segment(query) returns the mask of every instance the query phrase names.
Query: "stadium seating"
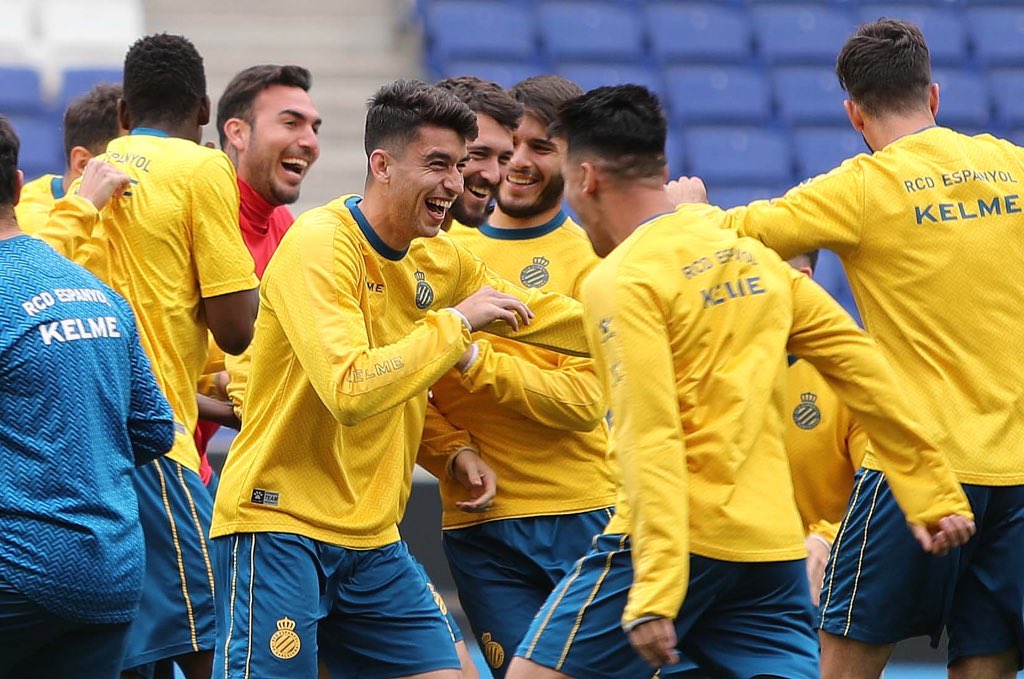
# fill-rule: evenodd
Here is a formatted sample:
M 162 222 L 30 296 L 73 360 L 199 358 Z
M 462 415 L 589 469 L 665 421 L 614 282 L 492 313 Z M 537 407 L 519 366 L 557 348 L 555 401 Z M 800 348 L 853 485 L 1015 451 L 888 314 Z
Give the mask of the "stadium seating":
M 110 83 L 119 84 L 122 80 L 122 68 L 70 68 L 63 71 L 60 98 L 60 109 L 63 110 L 71 100 L 86 92 L 98 83 Z
M 933 65 L 962 65 L 968 58 L 966 30 L 960 14 L 951 7 L 897 4 L 869 4 L 861 7 L 858 12 L 860 22 L 874 21 L 881 17 L 896 17 L 910 21 L 920 26 L 928 43 Z
M 493 81 L 504 87 L 509 87 L 531 76 L 547 73 L 548 69 L 538 64 L 531 62 L 518 62 L 470 61 L 453 61 L 446 64 L 439 77 L 454 77 L 468 75 L 473 75 L 482 79 Z
M 576 83 L 585 91 L 606 85 L 615 85 L 631 83 L 642 85 L 659 94 L 663 92 L 663 87 L 660 74 L 656 70 L 640 65 L 632 64 L 574 63 L 572 64 L 563 64 L 555 68 L 556 73 Z
M 985 79 L 983 75 L 973 70 L 944 70 L 934 69 L 933 78 L 940 87 L 940 102 L 937 121 L 941 124 L 963 130 L 984 129 L 989 121 L 989 98 Z
M 538 23 L 544 51 L 552 63 L 575 62 L 586 60 L 623 62 L 640 59 L 644 56 L 643 34 L 639 12 L 634 8 L 621 3 L 605 2 L 586 2 L 568 0 L 563 2 L 545 2 L 538 5 Z
M 847 118 L 842 103 L 845 97 L 833 70 L 827 67 L 803 66 L 777 67 L 772 73 L 772 80 L 776 105 L 780 119 L 788 124 L 846 124 Z
M 501 60 L 516 60 L 529 61 L 536 53 L 535 20 L 531 7 L 517 5 L 496 0 L 439 0 L 430 4 L 426 14 L 426 37 L 432 58 L 442 63 L 454 59 Z
M 829 171 L 838 166 L 845 160 L 868 150 L 861 136 L 848 125 L 844 127 L 824 128 L 804 128 L 794 130 L 792 137 L 797 177 L 801 181 Z
M 58 122 L 45 118 L 12 116 L 10 121 L 19 137 L 21 144 L 21 152 L 19 158 L 19 168 L 24 171 L 27 181 L 45 173 L 63 173 L 64 166 L 61 131 Z
M 752 34 L 749 17 L 741 7 L 724 4 L 698 3 L 659 2 L 645 6 L 644 13 L 646 29 L 650 39 L 652 56 L 659 64 L 722 62 L 743 62 L 752 56 Z
M 760 124 L 771 120 L 771 100 L 768 82 L 759 69 L 739 66 L 686 66 L 667 69 L 665 73 L 668 110 L 672 121 L 683 123 L 743 123 Z
M 1024 66 L 1024 5 L 1012 2 L 1013 6 L 999 7 L 971 7 L 966 10 L 967 24 L 974 47 L 976 59 L 984 65 L 1015 65 Z
M 688 127 L 684 133 L 688 172 L 703 178 L 708 184 L 774 186 L 785 185 L 791 181 L 790 147 L 786 135 L 780 132 L 761 127 Z
M 1024 126 L 1024 69 L 996 69 L 989 73 L 988 80 L 996 118 L 1006 130 Z
M 44 115 L 46 111 L 46 104 L 42 97 L 39 74 L 36 69 L 25 67 L 0 67 L 0 111 L 7 115 Z
M 751 10 L 752 24 L 761 56 L 772 64 L 793 63 L 819 63 L 827 65 L 834 63 L 837 52 L 856 26 L 853 16 L 844 8 L 822 4 L 757 4 Z
M 724 208 L 729 208 L 747 204 L 756 200 L 770 199 L 784 194 L 786 187 L 742 186 L 717 186 L 709 189 L 709 202 Z

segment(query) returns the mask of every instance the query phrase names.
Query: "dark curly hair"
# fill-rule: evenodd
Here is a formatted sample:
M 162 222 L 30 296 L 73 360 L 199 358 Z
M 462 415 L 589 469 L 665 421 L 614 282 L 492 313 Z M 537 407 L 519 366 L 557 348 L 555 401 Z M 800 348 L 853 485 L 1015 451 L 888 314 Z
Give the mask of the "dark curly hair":
M 141 38 L 132 45 L 125 58 L 123 87 L 125 103 L 131 120 L 136 121 L 175 123 L 188 116 L 207 95 L 205 72 L 202 58 L 192 43 L 183 36 L 161 33 Z

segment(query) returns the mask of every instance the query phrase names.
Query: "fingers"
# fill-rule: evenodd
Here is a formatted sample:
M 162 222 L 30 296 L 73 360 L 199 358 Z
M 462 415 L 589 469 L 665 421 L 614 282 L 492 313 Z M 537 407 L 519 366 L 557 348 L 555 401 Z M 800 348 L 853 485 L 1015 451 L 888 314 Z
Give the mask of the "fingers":
M 966 543 L 975 533 L 976 527 L 974 522 L 964 517 L 957 515 L 951 515 L 940 520 L 939 527 L 943 535 L 947 537 L 949 542 L 949 548 L 957 547 Z
M 672 621 L 662 618 L 636 625 L 629 633 L 630 643 L 639 655 L 651 666 L 657 668 L 667 664 L 673 664 L 679 662 L 678 653 L 675 648 L 677 639 Z
M 933 542 L 931 534 L 926 527 L 918 525 L 912 525 L 911 530 L 914 537 L 921 546 L 924 551 L 931 553 L 933 552 Z

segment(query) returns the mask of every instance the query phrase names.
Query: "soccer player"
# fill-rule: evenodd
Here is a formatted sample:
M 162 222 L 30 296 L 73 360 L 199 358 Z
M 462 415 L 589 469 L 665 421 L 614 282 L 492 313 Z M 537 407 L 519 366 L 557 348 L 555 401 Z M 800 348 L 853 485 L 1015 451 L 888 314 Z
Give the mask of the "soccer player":
M 756 241 L 722 229 L 723 212 L 706 205 L 676 205 L 664 187 L 666 120 L 655 96 L 643 87 L 631 85 L 594 90 L 561 108 L 555 134 L 564 144 L 566 198 L 581 219 L 601 262 L 583 286 L 587 334 L 612 404 L 611 450 L 621 471 L 622 489 L 611 524 L 539 611 L 510 668 L 509 677 L 644 677 L 644 661 L 654 667 L 676 662 L 679 650 L 715 676 L 817 677 L 818 665 L 804 562 L 804 535 L 792 496 L 792 485 L 781 434 L 781 396 L 785 385 L 786 349 L 811 361 L 849 404 L 873 438 L 923 548 L 940 551 L 964 542 L 971 533 L 970 508 L 948 464 L 922 433 L 877 347 L 824 291 Z
M 583 354 L 579 305 L 569 298 L 515 288 L 490 273 L 470 253 L 439 232 L 451 204 L 464 188 L 460 167 L 477 129 L 474 113 L 447 91 L 415 81 L 399 81 L 382 87 L 370 101 L 364 141 L 369 167 L 364 196 L 345 196 L 301 216 L 283 240 L 265 272 L 241 430 L 227 460 L 216 501 L 213 534 L 217 568 L 228 594 L 219 604 L 217 674 L 263 676 L 315 676 L 318 657 L 325 660 L 332 674 L 356 669 L 369 676 L 456 677 L 460 666 L 447 622 L 397 530 L 411 487 L 411 475 L 424 423 L 428 388 L 461 357 L 470 344 L 470 332 L 501 320 L 487 329 Z M 473 465 L 473 454 L 458 455 L 455 466 Z
M 494 675 L 501 678 L 536 612 L 608 522 L 615 499 L 615 482 L 606 458 L 607 432 L 603 391 L 590 359 L 570 357 L 510 340 L 475 333 L 473 345 L 454 370 L 447 372 L 432 389 L 432 402 L 449 423 L 472 438 L 460 440 L 442 427 L 426 427 L 423 446 L 439 451 L 475 444 L 500 481 L 500 492 L 493 507 L 471 513 L 458 509 L 465 491 L 449 474 L 438 472 L 443 508 L 444 546 L 464 610 Z M 449 233 L 498 274 L 521 285 L 578 298 L 582 282 L 598 261 L 583 231 L 560 211 L 556 218 L 544 217 L 546 226 L 523 226 L 530 219 L 517 219 L 508 228 L 485 224 L 476 229 L 454 229 Z M 475 111 L 482 132 L 470 147 L 470 163 L 476 148 L 485 147 L 492 166 L 481 180 L 466 172 L 466 198 L 472 186 L 498 188 L 501 157 L 513 151 L 513 129 L 538 134 L 551 122 L 560 104 L 580 92 L 570 83 L 554 76 L 534 79 L 521 85 L 518 94 L 532 120 L 520 123 L 523 106 L 496 84 L 466 77 L 440 82 Z M 519 172 L 530 165 L 533 152 L 521 137 L 514 151 Z M 479 209 L 486 202 L 474 193 L 470 204 Z M 548 174 L 547 181 L 562 184 Z
M 22 190 L 21 200 L 15 207 L 15 214 L 21 229 L 26 234 L 35 235 L 46 223 L 56 201 L 64 196 L 71 185 L 83 172 L 86 164 L 89 160 L 103 151 L 110 140 L 127 132 L 120 127 L 117 115 L 117 102 L 122 94 L 121 85 L 101 84 L 71 102 L 64 114 L 63 120 L 65 159 L 66 165 L 64 175 L 47 174 L 25 184 Z
M 181 36 L 158 34 L 139 39 L 127 52 L 124 68 L 124 97 L 118 105 L 120 122 L 131 134 L 111 141 L 101 159 L 126 172 L 131 177 L 130 196 L 107 207 L 89 235 L 90 255 L 85 261 L 128 300 L 137 314 L 142 343 L 153 363 L 156 377 L 175 414 L 176 442 L 168 455 L 138 469 L 135 478 L 146 541 L 146 577 L 139 613 L 131 631 L 124 665 L 129 668 L 171 657 L 189 677 L 209 677 L 215 640 L 214 584 L 207 540 L 213 504 L 198 474 L 199 458 L 192 435 L 197 420 L 196 383 L 205 364 L 208 330 L 223 350 L 237 355 L 251 340 L 258 283 L 238 226 L 239 200 L 234 169 L 225 154 L 198 144 L 210 111 L 202 59 L 191 43 Z M 58 213 L 64 202 L 80 198 L 70 195 L 55 206 Z M 69 254 L 78 259 L 77 247 Z
M 936 643 L 944 626 L 948 632 L 950 677 L 1010 677 L 1022 665 L 1024 571 L 1006 566 L 1019 560 L 1024 538 L 1024 468 L 1019 444 L 1024 438 L 1019 389 L 1024 382 L 1024 321 L 1019 312 L 1024 255 L 1020 182 L 1024 181 L 1024 151 L 1011 143 L 985 135 L 969 137 L 935 124 L 940 89 L 932 82 L 928 48 L 918 27 L 902 21 L 886 19 L 862 25 L 841 49 L 835 70 L 848 97 L 845 107 L 853 128 L 861 132 L 872 154 L 858 156 L 770 202 L 759 202 L 728 212 L 727 225 L 759 239 L 785 257 L 823 246 L 836 252 L 842 259 L 867 330 L 874 336 L 929 427 L 939 438 L 975 509 L 979 535 L 954 556 L 940 560 L 920 553 L 908 535 L 876 456 L 868 453 L 856 482 L 852 505 L 831 553 L 818 623 L 822 632 L 822 667 L 825 677 L 876 677 L 898 640 L 930 634 Z M 698 179 L 685 182 L 699 196 L 704 190 Z
M 143 582 L 144 542 L 131 471 L 169 450 L 175 437 L 170 405 L 157 386 L 128 304 L 89 272 L 57 254 L 50 246 L 24 235 L 13 216 L 24 178 L 17 168 L 19 141 L 7 120 L 0 115 L 0 262 L 0 396 L 0 676 L 81 677 L 118 677 L 130 621 L 135 617 Z M 99 209 L 128 179 L 108 166 L 96 185 L 89 176 L 79 195 Z

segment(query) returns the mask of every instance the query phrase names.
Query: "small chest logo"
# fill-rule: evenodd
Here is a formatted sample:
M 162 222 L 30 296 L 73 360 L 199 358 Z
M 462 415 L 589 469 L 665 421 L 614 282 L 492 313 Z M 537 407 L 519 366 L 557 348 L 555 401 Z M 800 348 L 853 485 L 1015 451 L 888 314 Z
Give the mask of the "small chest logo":
M 434 300 L 434 292 L 430 284 L 425 281 L 425 274 L 421 271 L 416 271 L 414 275 L 417 280 L 415 295 L 416 306 L 420 309 L 426 309 L 430 307 Z
M 269 506 L 278 506 L 279 502 L 279 492 L 256 488 L 252 490 L 251 497 L 251 503 Z
M 527 266 L 521 271 L 520 280 L 523 285 L 530 288 L 539 288 L 546 284 L 549 280 L 549 273 L 547 267 L 550 261 L 542 257 L 533 257 L 533 263 Z
M 277 630 L 270 638 L 269 647 L 274 656 L 281 659 L 287 660 L 296 656 L 299 652 L 301 648 L 301 639 L 294 630 L 295 626 L 295 622 L 288 618 L 284 617 L 276 622 Z
M 493 640 L 492 635 L 488 632 L 481 635 L 481 644 L 483 648 L 483 653 L 490 667 L 496 669 L 503 665 L 505 657 L 505 653 L 501 644 Z
M 817 395 L 812 392 L 805 392 L 800 395 L 801 401 L 795 408 L 792 415 L 794 423 L 801 429 L 806 430 L 814 429 L 821 422 L 821 413 L 816 404 Z

